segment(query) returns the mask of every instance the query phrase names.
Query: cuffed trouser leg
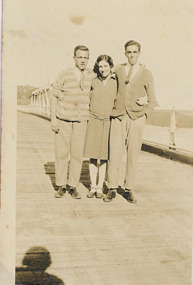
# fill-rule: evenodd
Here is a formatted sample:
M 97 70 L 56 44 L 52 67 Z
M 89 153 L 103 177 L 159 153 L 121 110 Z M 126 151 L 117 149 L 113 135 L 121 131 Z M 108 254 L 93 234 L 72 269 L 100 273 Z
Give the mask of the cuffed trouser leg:
M 117 188 L 119 184 L 119 177 L 122 158 L 124 152 L 125 144 L 125 136 L 126 132 L 125 127 L 125 116 L 122 121 L 116 118 L 111 120 L 110 139 L 110 144 L 109 148 L 110 148 L 109 158 L 108 169 L 108 187 L 111 188 Z
M 126 156 L 127 154 L 126 161 L 126 165 L 125 182 L 124 187 L 128 189 L 132 189 L 133 188 L 135 184 L 135 180 L 137 165 L 138 158 L 142 143 L 143 132 L 146 120 L 145 116 L 139 118 L 135 120 L 131 120 L 128 115 L 126 117 L 127 133 L 126 137 L 127 141 L 127 145 Z
M 72 128 L 72 124 L 73 123 L 60 120 L 58 120 L 59 124 L 59 132 L 55 134 L 55 169 L 56 185 L 60 186 L 62 185 L 66 185 L 67 183 L 67 174 L 69 157 L 70 149 L 70 145 Z
M 70 157 L 69 174 L 68 183 L 70 186 L 77 187 L 79 182 L 81 172 L 83 157 L 83 153 L 85 141 L 86 132 L 87 122 L 73 122 L 72 125 L 71 147 L 70 150 Z

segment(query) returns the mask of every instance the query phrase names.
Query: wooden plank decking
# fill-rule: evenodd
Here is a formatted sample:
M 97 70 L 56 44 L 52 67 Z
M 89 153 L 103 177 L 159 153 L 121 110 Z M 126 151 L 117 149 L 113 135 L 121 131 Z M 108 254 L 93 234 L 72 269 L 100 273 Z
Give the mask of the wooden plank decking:
M 16 233 L 16 268 L 22 267 L 22 261 L 27 250 L 33 247 L 45 247 L 50 254 L 52 262 L 47 272 L 56 276 L 62 280 L 65 285 L 184 285 L 191 285 L 192 235 L 193 170 L 191 166 L 169 160 L 144 152 L 140 155 L 135 195 L 138 201 L 136 205 L 130 204 L 119 195 L 110 203 L 105 203 L 101 200 L 86 198 L 87 188 L 89 184 L 88 163 L 84 161 L 79 190 L 82 195 L 82 200 L 73 200 L 67 193 L 63 199 L 54 199 L 54 136 L 50 128 L 50 121 L 31 115 L 18 112 L 17 175 Z

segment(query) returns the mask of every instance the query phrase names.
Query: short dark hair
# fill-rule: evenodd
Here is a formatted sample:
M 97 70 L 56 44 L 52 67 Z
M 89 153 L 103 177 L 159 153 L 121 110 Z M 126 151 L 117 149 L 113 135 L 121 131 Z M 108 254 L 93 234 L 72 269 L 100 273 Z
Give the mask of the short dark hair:
M 107 62 L 109 65 L 111 69 L 114 65 L 113 63 L 113 59 L 108 55 L 103 54 L 105 55 L 100 55 L 97 59 L 94 66 L 93 71 L 99 76 L 100 76 L 99 67 L 99 66 L 100 61 L 104 61 L 103 60 Z
M 137 46 L 139 51 L 141 50 L 141 44 L 133 40 L 131 40 L 127 42 L 124 47 L 125 47 L 125 52 L 126 50 L 126 48 L 129 46 L 136 45 Z
M 88 51 L 89 54 L 89 50 L 86 46 L 82 45 L 79 45 L 75 47 L 74 50 L 74 56 L 76 56 L 76 54 L 77 50 Z

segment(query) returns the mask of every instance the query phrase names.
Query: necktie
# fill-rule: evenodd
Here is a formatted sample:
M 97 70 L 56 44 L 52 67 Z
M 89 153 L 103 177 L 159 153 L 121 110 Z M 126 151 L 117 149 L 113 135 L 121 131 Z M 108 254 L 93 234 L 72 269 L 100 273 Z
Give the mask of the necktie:
M 80 87 L 82 91 L 84 88 L 84 82 L 85 76 L 84 71 L 81 71 L 80 83 Z
M 126 78 L 125 84 L 128 84 L 130 80 L 133 70 L 133 66 L 132 64 L 129 70 L 128 74 Z

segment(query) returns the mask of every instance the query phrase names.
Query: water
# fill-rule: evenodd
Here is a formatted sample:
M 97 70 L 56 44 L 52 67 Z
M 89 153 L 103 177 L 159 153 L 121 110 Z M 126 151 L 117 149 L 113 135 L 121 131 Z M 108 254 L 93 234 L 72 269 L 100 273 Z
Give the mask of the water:
M 144 132 L 144 134 L 143 139 L 149 141 L 166 145 L 169 145 L 169 127 L 160 127 L 156 126 L 146 125 Z M 177 128 L 176 131 L 176 144 L 177 148 L 183 149 L 185 150 L 192 151 L 193 153 L 193 128 Z

